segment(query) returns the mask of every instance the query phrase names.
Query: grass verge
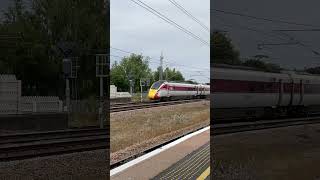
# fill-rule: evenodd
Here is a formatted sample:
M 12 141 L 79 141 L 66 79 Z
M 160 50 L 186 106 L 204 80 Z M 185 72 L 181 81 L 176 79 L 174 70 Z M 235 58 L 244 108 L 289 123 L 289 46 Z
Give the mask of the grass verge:
M 183 129 L 199 125 L 204 123 L 209 124 L 210 118 L 209 101 L 202 101 L 204 102 L 199 102 L 184 104 L 162 107 L 158 107 L 152 108 L 126 112 L 112 113 L 110 117 L 110 132 L 111 153 L 124 149 L 130 146 L 135 145 L 166 134 Z

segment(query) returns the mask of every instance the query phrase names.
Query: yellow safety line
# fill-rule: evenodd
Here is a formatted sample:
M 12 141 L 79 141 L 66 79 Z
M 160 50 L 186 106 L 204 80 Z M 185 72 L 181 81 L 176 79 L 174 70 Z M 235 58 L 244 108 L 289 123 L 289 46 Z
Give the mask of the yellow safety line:
M 210 166 L 196 179 L 199 180 L 203 180 L 207 178 L 210 174 Z

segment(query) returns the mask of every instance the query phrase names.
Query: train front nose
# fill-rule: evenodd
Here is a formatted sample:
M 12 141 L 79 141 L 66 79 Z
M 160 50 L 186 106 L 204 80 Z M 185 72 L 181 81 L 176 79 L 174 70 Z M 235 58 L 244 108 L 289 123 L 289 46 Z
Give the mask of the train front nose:
M 157 99 L 157 90 L 155 89 L 150 89 L 148 94 L 148 98 L 153 100 L 156 99 Z

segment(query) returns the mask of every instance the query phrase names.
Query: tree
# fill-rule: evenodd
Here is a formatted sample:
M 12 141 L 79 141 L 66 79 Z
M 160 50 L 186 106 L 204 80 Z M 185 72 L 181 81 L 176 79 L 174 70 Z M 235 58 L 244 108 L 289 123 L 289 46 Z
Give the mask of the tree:
M 279 65 L 271 63 L 267 63 L 263 61 L 266 60 L 269 58 L 269 57 L 265 55 L 256 55 L 252 57 L 243 62 L 242 65 L 255 68 L 263 71 L 272 72 L 280 72 L 281 68 Z
M 176 68 L 171 69 L 167 67 L 163 72 L 163 75 L 164 79 L 165 79 L 169 81 L 183 81 L 185 80 L 181 72 L 175 69 Z M 155 81 L 159 80 L 159 77 L 160 67 L 154 72 L 153 77 L 153 81 Z
M 306 68 L 305 71 L 311 74 L 320 74 L 320 67 L 315 67 L 311 68 Z
M 231 39 L 229 38 L 224 34 L 220 32 L 214 32 L 211 36 L 211 43 L 212 47 L 210 51 L 210 56 L 211 62 L 215 63 L 224 64 L 237 65 L 241 64 L 241 62 L 239 58 L 239 53 L 234 47 L 232 44 Z
M 239 65 L 244 66 L 252 67 L 263 71 L 274 72 L 280 72 L 281 68 L 280 66 L 272 63 L 268 63 L 264 62 L 265 59 L 266 61 L 269 57 L 265 55 L 256 55 L 250 58 L 249 58 L 243 62 L 239 59 L 240 55 L 239 52 L 235 49 L 230 38 L 229 38 L 224 34 L 220 32 L 214 32 L 211 37 L 211 43 L 213 46 L 210 53 L 211 55 L 211 62 L 219 64 Z
M 143 78 L 152 78 L 152 73 L 150 68 L 149 67 L 149 59 L 148 57 L 144 57 L 141 55 L 132 54 L 128 57 L 124 57 L 119 63 L 117 62 L 114 63 L 111 68 L 110 73 L 111 84 L 113 84 L 117 86 L 121 91 L 129 91 L 130 87 L 130 83 L 129 80 L 133 80 L 132 81 L 134 85 L 134 92 L 139 91 L 140 85 L 140 79 Z
M 8 9 L 4 16 L 4 20 L 0 28 L 0 34 L 11 34 L 9 33 L 23 34 L 23 38 L 19 39 L 5 47 L 0 48 L 0 64 L 4 66 L 0 68 L 2 72 L 17 74 L 15 75 L 22 80 L 22 92 L 28 92 L 34 95 L 57 95 L 62 96 L 64 93 L 64 80 L 62 76 L 62 64 L 63 54 L 58 50 L 57 45 L 61 42 L 72 42 L 77 45 L 77 49 L 74 49 L 73 55 L 80 57 L 80 64 L 81 72 L 78 79 L 80 85 L 84 81 L 89 81 L 91 85 L 89 88 L 80 91 L 83 96 L 95 93 L 99 89 L 97 79 L 95 76 L 95 64 L 94 55 L 98 49 L 107 49 L 108 45 L 107 26 L 107 18 L 106 13 L 108 1 L 96 1 L 78 0 L 72 1 L 50 0 L 32 0 L 30 9 L 26 10 L 22 0 L 14 0 L 13 6 Z M 35 91 L 29 87 L 36 87 Z
M 186 82 L 192 84 L 198 84 L 196 81 L 188 80 L 184 82 Z

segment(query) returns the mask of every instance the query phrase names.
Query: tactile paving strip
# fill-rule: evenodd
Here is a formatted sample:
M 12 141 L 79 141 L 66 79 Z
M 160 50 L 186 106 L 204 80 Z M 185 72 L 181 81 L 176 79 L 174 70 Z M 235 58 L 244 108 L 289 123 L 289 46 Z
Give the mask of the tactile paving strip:
M 155 180 L 165 180 L 176 179 L 174 180 L 181 179 L 197 179 L 210 165 L 210 143 L 207 143 L 201 147 L 197 150 L 191 153 L 170 167 L 153 178 Z M 208 176 L 206 179 L 210 179 Z

